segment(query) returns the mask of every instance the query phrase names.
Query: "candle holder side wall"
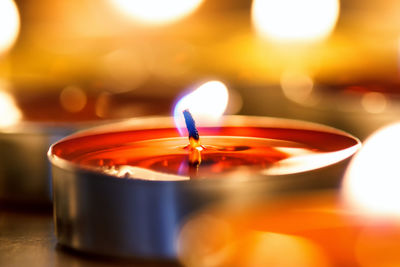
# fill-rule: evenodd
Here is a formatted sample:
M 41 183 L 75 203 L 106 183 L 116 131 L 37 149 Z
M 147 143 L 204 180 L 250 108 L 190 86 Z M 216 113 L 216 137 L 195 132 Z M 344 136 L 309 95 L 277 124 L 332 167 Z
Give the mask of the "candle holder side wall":
M 27 127 L 23 126 L 13 131 L 9 131 L 5 130 L 0 133 L 0 203 L 5 203 L 9 205 L 35 206 L 50 207 L 52 200 L 51 171 L 51 167 L 47 161 L 46 154 L 48 149 L 51 144 L 76 130 L 72 128 L 57 127 L 55 128 L 43 126 L 44 127 Z

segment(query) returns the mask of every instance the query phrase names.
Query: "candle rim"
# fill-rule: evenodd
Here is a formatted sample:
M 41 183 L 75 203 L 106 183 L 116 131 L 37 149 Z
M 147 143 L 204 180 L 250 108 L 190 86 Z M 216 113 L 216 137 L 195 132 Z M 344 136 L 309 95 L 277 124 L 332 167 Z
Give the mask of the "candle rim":
M 51 145 L 47 153 L 49 161 L 52 165 L 65 170 L 78 171 L 80 170 L 87 171 L 117 179 L 121 178 L 98 171 L 98 169 L 92 166 L 84 166 L 58 156 L 53 151 L 59 144 L 79 138 L 108 133 L 115 133 L 130 130 L 130 131 L 139 130 L 161 129 L 169 128 L 167 129 L 176 128 L 172 117 L 163 116 L 165 117 L 155 117 L 135 118 L 112 123 L 80 131 L 64 138 Z M 223 116 L 222 124 L 215 125 L 221 127 L 227 126 L 236 127 L 252 127 L 285 129 L 317 131 L 330 134 L 334 134 L 349 138 L 354 144 L 338 151 L 353 148 L 355 152 L 361 147 L 361 143 L 359 139 L 341 130 L 321 124 L 305 121 L 271 117 L 267 117 L 235 115 Z M 132 181 L 155 182 L 193 182 L 193 180 L 187 181 L 151 181 L 136 179 L 128 179 Z M 324 165 L 320 168 L 326 167 L 349 158 L 352 154 L 344 157 L 334 163 Z M 267 177 L 273 177 L 276 175 L 270 175 Z M 291 175 L 292 174 L 286 174 L 282 176 Z M 197 180 L 202 182 L 202 179 Z M 266 176 L 259 176 L 265 178 Z

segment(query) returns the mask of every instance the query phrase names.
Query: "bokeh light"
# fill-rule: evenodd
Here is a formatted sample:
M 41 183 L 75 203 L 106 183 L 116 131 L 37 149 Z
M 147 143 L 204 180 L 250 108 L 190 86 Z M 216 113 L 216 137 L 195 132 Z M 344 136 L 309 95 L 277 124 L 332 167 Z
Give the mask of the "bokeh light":
M 280 81 L 283 92 L 286 97 L 291 100 L 303 104 L 307 104 L 307 102 L 311 100 L 310 97 L 313 90 L 314 83 L 312 79 L 309 75 L 301 73 L 293 72 L 289 72 L 287 71 L 282 74 Z
M 16 4 L 11 0 L 1 0 L 0 3 L 0 54 L 10 49 L 17 39 L 20 27 L 20 22 L 18 10 Z
M 185 125 L 184 118 L 182 113 L 185 109 L 189 109 L 191 113 L 194 117 L 197 123 L 210 123 L 218 121 L 227 108 L 229 95 L 226 85 L 219 81 L 209 81 L 200 86 L 196 90 L 181 98 L 177 103 L 174 109 L 174 115 L 175 123 L 182 136 Z
M 21 120 L 22 116 L 22 114 L 19 108 L 18 108 L 14 99 L 9 93 L 2 91 L 0 91 L 0 127 L 5 127 L 13 125 L 17 123 Z
M 86 105 L 87 101 L 87 97 L 85 92 L 80 88 L 76 86 L 69 86 L 65 88 L 61 91 L 60 98 L 60 102 L 62 107 L 66 110 L 70 112 L 78 112 L 82 110 Z
M 170 0 L 166 1 L 162 0 L 148 0 L 144 1 L 140 0 L 110 0 L 113 5 L 120 11 L 128 16 L 133 19 L 147 24 L 161 24 L 173 22 L 182 18 L 190 14 L 199 7 L 203 0 Z
M 367 112 L 376 114 L 384 112 L 387 106 L 387 100 L 384 94 L 377 92 L 368 92 L 363 95 L 361 101 L 362 106 Z
M 365 141 L 364 146 L 359 153 L 355 156 L 346 172 L 343 184 L 343 197 L 346 202 L 356 209 L 364 211 L 371 215 L 400 216 L 400 196 L 399 192 L 400 184 L 400 167 L 399 163 L 400 151 L 400 123 L 395 123 L 384 128 L 378 131 Z
M 277 41 L 310 41 L 322 39 L 329 35 L 334 28 L 339 15 L 339 0 L 254 0 L 252 8 L 252 18 L 255 29 L 262 36 Z

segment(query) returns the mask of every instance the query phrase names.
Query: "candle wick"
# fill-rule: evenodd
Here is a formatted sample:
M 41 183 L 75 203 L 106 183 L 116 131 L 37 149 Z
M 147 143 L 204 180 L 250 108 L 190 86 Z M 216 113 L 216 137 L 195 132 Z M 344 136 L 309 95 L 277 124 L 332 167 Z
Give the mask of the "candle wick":
M 190 165 L 198 167 L 200 165 L 201 161 L 201 152 L 203 148 L 200 143 L 200 139 L 197 128 L 196 127 L 195 122 L 191 114 L 187 108 L 183 113 L 185 120 L 186 125 L 189 135 L 190 150 L 189 161 Z
M 192 139 L 194 140 L 192 141 L 197 141 L 199 144 L 199 139 L 200 139 L 197 128 L 196 127 L 195 122 L 191 114 L 188 109 L 187 109 L 183 111 L 183 113 L 185 120 L 186 125 L 189 135 L 189 140 Z

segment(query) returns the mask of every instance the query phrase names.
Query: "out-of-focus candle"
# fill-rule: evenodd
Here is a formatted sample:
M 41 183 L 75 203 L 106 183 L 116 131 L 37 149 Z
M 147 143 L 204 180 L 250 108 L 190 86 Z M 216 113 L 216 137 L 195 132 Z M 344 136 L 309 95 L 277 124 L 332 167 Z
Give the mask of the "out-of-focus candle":
M 170 111 L 168 101 L 150 98 L 120 97 L 116 95 L 94 94 L 77 86 L 67 86 L 61 93 L 48 90 L 38 92 L 39 88 L 35 88 L 31 91 L 15 88 L 11 90 L 10 86 L 1 84 L 0 99 L 0 143 L 1 147 L 0 156 L 0 202 L 27 205 L 38 205 L 51 206 L 51 178 L 46 153 L 50 145 L 61 138 L 79 129 L 100 124 L 112 120 L 134 116 L 156 114 L 164 114 Z
M 335 191 L 306 195 L 278 200 L 273 203 L 260 203 L 239 211 L 230 212 L 228 208 L 221 209 L 217 208 L 208 210 L 193 217 L 183 228 L 180 235 L 179 252 L 181 261 L 187 266 L 267 266 L 271 264 L 275 266 L 397 266 L 400 262 L 400 250 L 398 246 L 400 239 L 400 226 L 399 221 L 392 218 L 380 218 L 370 217 L 368 213 L 362 213 L 346 208 Z

